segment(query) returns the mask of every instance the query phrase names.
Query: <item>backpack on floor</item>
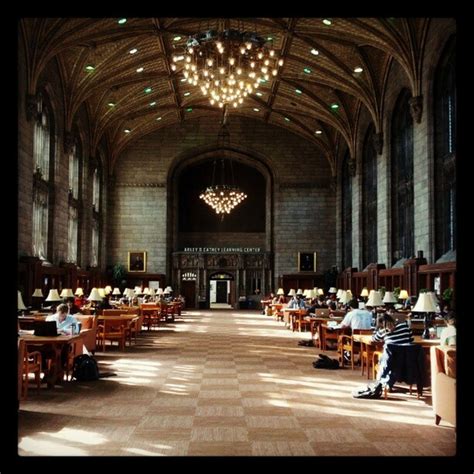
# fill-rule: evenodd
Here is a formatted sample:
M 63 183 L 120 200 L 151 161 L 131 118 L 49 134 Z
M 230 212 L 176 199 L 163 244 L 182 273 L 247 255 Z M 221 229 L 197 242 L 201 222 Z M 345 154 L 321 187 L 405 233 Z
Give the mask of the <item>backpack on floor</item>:
M 313 366 L 314 368 L 318 368 L 334 370 L 339 369 L 339 364 L 338 360 L 329 358 L 329 357 L 323 354 L 319 354 L 319 359 L 313 361 Z
M 79 381 L 85 381 L 98 380 L 100 376 L 99 370 L 97 362 L 94 358 L 86 354 L 82 354 L 75 357 L 74 361 L 73 370 L 73 378 Z

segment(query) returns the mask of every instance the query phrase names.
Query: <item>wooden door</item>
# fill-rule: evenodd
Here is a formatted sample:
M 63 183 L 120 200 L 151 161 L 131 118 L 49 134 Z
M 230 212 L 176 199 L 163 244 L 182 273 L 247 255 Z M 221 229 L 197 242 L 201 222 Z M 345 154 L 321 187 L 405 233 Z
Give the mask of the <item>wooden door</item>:
M 227 290 L 227 281 L 217 281 L 216 284 L 216 303 L 227 303 L 227 297 L 228 299 Z
M 196 308 L 196 281 L 181 281 L 181 293 L 183 297 L 184 295 L 185 301 L 185 308 Z

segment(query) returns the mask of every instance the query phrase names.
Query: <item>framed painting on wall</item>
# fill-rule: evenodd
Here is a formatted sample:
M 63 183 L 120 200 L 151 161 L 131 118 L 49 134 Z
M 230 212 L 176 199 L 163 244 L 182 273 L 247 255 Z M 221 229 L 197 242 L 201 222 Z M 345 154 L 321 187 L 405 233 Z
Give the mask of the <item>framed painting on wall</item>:
M 298 252 L 298 272 L 316 272 L 316 252 Z
M 128 272 L 146 272 L 146 251 L 136 251 L 134 252 L 128 252 Z

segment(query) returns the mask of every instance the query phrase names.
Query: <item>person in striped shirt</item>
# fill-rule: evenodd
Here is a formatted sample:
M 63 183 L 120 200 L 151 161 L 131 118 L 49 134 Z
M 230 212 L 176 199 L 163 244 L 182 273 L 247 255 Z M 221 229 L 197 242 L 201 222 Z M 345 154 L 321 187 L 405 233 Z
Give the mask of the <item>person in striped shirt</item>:
M 393 317 L 386 313 L 379 317 L 378 324 L 378 328 L 372 337 L 372 341 L 377 342 L 384 342 L 384 347 L 388 344 L 408 344 L 413 342 L 413 337 L 412 332 L 406 321 L 396 323 Z
M 390 389 L 395 382 L 393 372 L 390 368 L 389 363 L 390 351 L 386 351 L 389 344 L 400 345 L 412 344 L 413 340 L 412 332 L 406 321 L 396 323 L 393 317 L 386 313 L 379 317 L 378 328 L 372 337 L 372 341 L 377 342 L 384 342 L 384 349 L 379 364 L 379 370 L 375 390 L 381 394 L 383 388 L 387 385 Z

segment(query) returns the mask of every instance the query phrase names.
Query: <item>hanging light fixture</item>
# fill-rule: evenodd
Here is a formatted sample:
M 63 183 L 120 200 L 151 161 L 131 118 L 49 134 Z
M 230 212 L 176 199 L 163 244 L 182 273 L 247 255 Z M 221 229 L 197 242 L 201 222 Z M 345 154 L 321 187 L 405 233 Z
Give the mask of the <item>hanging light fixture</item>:
M 269 45 L 269 41 L 255 32 L 241 31 L 237 29 L 222 28 L 218 29 L 210 29 L 189 37 L 183 54 L 174 54 L 173 59 L 172 70 L 177 70 L 179 62 L 184 61 L 183 74 L 188 83 L 200 87 L 202 94 L 208 98 L 211 104 L 222 108 L 227 104 L 233 107 L 238 107 L 248 95 L 254 93 L 261 83 L 268 82 L 271 77 L 277 76 L 279 68 L 283 65 L 283 59 L 279 58 L 275 50 Z
M 223 219 L 226 214 L 228 214 L 248 196 L 234 183 L 234 179 L 232 159 L 226 160 L 225 150 L 229 148 L 230 136 L 226 121 L 226 112 L 222 125 L 218 135 L 218 142 L 223 154 L 220 160 L 215 159 L 213 165 L 212 184 L 201 193 L 199 197 L 217 213 Z M 218 166 L 217 161 L 220 161 L 220 182 L 216 184 L 216 170 Z

